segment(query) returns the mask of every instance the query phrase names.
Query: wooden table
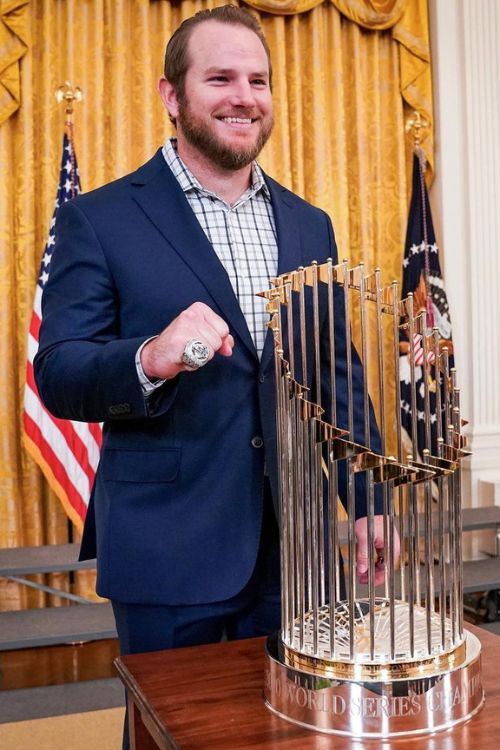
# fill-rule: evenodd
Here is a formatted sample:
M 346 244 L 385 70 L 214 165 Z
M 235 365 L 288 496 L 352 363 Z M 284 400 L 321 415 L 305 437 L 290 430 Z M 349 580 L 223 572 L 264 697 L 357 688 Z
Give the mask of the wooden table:
M 486 706 L 473 719 L 451 730 L 413 739 L 407 738 L 389 741 L 367 740 L 362 741 L 307 731 L 273 715 L 263 704 L 262 691 L 266 662 L 263 638 L 120 657 L 114 662 L 127 689 L 131 750 L 247 750 L 358 750 L 367 749 L 428 750 L 483 750 L 500 746 L 500 638 L 473 626 L 467 625 L 482 641 L 483 683 L 486 694 Z

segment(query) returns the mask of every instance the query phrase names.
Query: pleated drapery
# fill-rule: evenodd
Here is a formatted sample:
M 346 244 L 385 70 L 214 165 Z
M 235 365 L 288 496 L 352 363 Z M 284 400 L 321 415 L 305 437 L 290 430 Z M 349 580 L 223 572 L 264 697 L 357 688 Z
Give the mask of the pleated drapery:
M 131 171 L 148 158 L 172 131 L 155 88 L 162 71 L 165 43 L 177 24 L 198 10 L 223 4 L 218 0 L 5 0 L 0 5 L 0 426 L 0 547 L 67 542 L 68 535 L 66 516 L 22 446 L 21 429 L 27 329 L 31 313 L 35 282 L 53 208 L 61 154 L 64 112 L 55 99 L 55 90 L 67 79 L 84 90 L 84 102 L 75 106 L 75 142 L 84 192 Z M 328 211 L 334 223 L 340 258 L 372 268 L 380 266 L 385 282 L 400 278 L 406 221 L 411 149 L 404 132 L 405 115 L 415 107 L 432 123 L 431 85 L 426 0 L 250 0 L 238 4 L 250 7 L 259 16 L 271 49 L 274 68 L 275 131 L 260 160 L 265 170 L 306 199 Z M 42 603 L 43 596 L 0 580 L 0 610 Z M 93 583 L 88 575 L 78 577 L 76 589 L 87 594 Z M 432 163 L 432 135 L 423 144 Z

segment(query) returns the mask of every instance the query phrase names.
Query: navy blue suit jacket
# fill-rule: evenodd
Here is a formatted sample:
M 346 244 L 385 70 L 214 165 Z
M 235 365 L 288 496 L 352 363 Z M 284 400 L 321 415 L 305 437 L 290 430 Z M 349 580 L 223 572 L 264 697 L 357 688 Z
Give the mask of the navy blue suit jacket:
M 98 556 L 97 593 L 123 602 L 191 604 L 223 600 L 239 592 L 252 574 L 258 548 L 262 515 L 265 460 L 276 495 L 275 409 L 273 343 L 269 332 L 260 362 L 227 275 L 160 152 L 136 172 L 61 206 L 57 218 L 57 242 L 43 299 L 43 321 L 34 375 L 41 395 L 49 410 L 60 418 L 104 422 L 103 451 L 87 515 L 81 557 Z M 199 299 L 226 320 L 236 341 L 232 358 L 217 356 L 197 373 L 183 373 L 145 398 L 138 380 L 135 364 L 136 349 L 148 338 L 161 332 L 180 312 Z M 268 178 L 279 244 L 279 274 L 336 255 L 332 226 L 327 215 Z M 346 422 L 345 395 L 340 387 L 338 422 Z M 355 379 L 360 394 L 361 369 L 356 358 Z M 251 438 L 263 436 L 264 447 L 253 447 Z M 342 326 L 343 303 L 339 296 L 337 315 Z M 346 343 L 339 339 L 336 351 Z

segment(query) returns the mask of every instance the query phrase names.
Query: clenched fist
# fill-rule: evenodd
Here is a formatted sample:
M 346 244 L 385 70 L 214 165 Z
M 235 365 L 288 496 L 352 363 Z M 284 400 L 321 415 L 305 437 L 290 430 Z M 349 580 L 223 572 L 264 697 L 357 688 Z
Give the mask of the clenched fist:
M 187 343 L 192 340 L 198 340 L 207 346 L 209 353 L 208 359 L 212 359 L 216 352 L 227 357 L 231 356 L 234 345 L 234 340 L 225 321 L 203 302 L 196 302 L 180 313 L 164 330 L 160 335 L 146 344 L 141 353 L 141 365 L 146 376 L 150 379 L 170 379 L 183 371 L 193 371 L 182 360 L 184 349 Z

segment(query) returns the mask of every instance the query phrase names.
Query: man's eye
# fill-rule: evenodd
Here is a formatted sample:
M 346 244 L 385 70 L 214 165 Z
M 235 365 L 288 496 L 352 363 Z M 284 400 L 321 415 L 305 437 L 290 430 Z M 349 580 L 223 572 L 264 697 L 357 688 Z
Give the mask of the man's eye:
M 262 87 L 267 86 L 267 81 L 263 79 L 253 79 L 252 82 L 253 85 L 256 85 Z
M 213 76 L 209 78 L 209 81 L 218 82 L 227 82 L 227 77 L 222 75 L 217 75 L 219 76 Z

